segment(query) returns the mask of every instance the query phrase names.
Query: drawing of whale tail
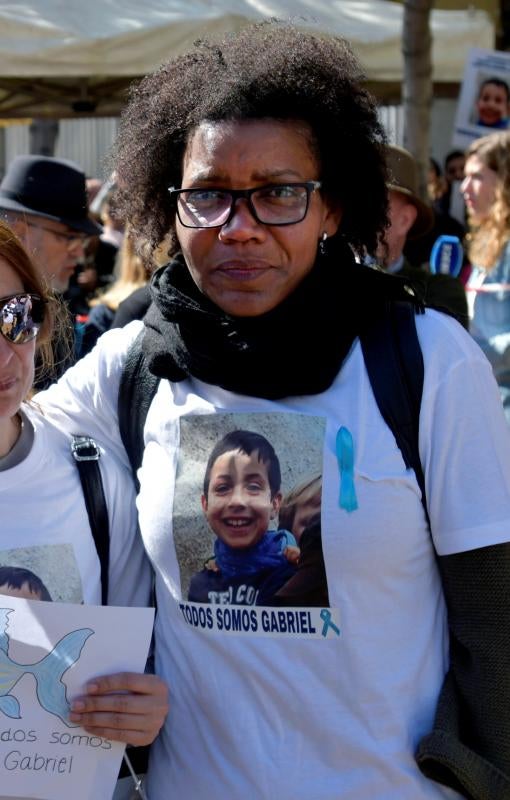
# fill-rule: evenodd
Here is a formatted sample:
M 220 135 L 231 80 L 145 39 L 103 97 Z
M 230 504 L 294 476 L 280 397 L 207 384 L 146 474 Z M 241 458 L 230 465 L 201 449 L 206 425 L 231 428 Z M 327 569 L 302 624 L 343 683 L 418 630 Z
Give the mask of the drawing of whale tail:
M 88 638 L 95 632 L 90 629 L 86 628 L 73 631 L 65 635 L 44 658 L 32 665 L 24 668 L 35 676 L 37 696 L 40 704 L 46 711 L 57 716 L 68 726 L 72 726 L 68 719 L 69 709 L 69 704 L 66 693 L 66 687 L 61 679 L 64 674 L 79 658 L 84 645 Z
M 16 719 L 21 719 L 20 711 L 20 707 L 19 703 L 17 699 L 11 695 L 6 695 L 0 696 L 0 712 L 11 718 Z

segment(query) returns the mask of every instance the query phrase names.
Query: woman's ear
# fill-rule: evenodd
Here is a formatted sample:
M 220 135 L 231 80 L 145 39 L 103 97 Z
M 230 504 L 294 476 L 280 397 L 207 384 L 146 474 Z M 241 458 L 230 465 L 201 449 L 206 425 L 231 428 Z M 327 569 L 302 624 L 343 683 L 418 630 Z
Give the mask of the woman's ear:
M 340 226 L 343 215 L 343 209 L 337 205 L 333 206 L 326 201 L 324 214 L 322 231 L 327 234 L 328 238 L 336 234 Z

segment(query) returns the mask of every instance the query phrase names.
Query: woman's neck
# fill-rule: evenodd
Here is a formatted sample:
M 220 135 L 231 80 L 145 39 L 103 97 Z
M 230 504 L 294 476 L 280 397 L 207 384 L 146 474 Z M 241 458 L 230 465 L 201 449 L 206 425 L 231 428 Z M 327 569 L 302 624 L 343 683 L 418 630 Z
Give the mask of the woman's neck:
M 0 458 L 6 456 L 12 449 L 18 440 L 21 433 L 21 418 L 18 412 L 13 417 L 0 420 Z

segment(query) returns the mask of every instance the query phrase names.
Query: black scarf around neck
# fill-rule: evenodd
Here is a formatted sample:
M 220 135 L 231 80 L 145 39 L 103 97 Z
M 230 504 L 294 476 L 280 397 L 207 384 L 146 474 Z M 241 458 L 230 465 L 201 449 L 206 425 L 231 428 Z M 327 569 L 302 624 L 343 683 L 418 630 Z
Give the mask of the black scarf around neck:
M 316 394 L 326 390 L 332 383 L 359 332 L 372 320 L 385 301 L 392 299 L 410 299 L 403 280 L 357 264 L 348 245 L 341 243 L 330 254 L 318 257 L 314 267 L 292 294 L 273 310 L 257 317 L 243 318 L 228 315 L 206 298 L 196 286 L 181 255 L 155 273 L 151 282 L 152 304 L 145 318 L 143 349 L 150 371 L 158 377 L 180 382 L 190 376 L 236 393 L 270 399 L 276 399 L 288 396 Z

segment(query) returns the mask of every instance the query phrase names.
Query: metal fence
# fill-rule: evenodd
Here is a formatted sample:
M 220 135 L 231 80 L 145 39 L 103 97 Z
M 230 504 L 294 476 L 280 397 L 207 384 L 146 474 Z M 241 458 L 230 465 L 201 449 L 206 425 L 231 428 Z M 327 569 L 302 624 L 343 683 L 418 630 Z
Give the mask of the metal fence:
M 60 120 L 55 156 L 70 159 L 80 164 L 88 177 L 107 178 L 107 159 L 118 130 L 119 119 L 114 116 L 104 118 L 85 118 L 65 120 Z M 451 140 L 456 104 L 456 100 L 435 99 L 432 108 L 430 144 L 431 153 L 441 164 L 445 155 L 451 148 Z M 3 129 L 3 141 L 0 141 L 0 163 L 0 174 L 3 174 L 6 165 L 17 155 L 29 153 L 29 124 L 23 125 L 10 125 Z M 379 107 L 379 117 L 387 133 L 389 141 L 394 144 L 403 145 L 404 137 L 404 117 L 402 105 L 388 105 Z
M 119 120 L 115 117 L 105 118 L 83 118 L 60 121 L 55 153 L 55 157 L 70 159 L 78 163 L 89 177 L 105 178 L 107 174 L 107 167 L 106 160 L 117 133 Z M 30 153 L 29 130 L 29 124 L 9 125 L 4 130 L 4 168 L 16 156 Z

